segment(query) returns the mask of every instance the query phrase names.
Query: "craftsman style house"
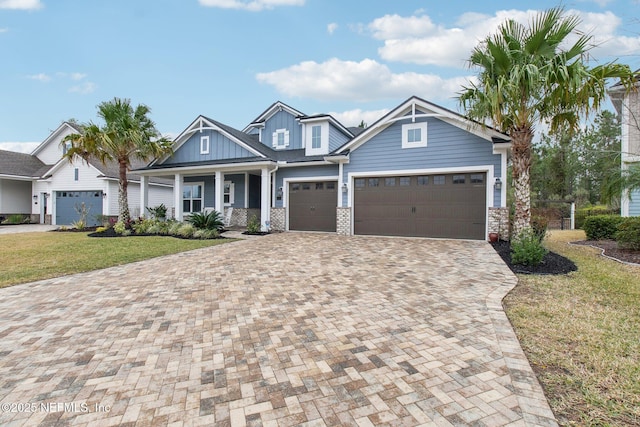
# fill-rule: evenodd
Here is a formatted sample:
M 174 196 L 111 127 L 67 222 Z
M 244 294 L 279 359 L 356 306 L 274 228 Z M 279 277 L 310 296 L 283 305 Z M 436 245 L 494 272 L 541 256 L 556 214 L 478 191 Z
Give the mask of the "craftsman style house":
M 281 102 L 274 103 L 243 129 L 239 130 L 204 116 L 199 116 L 175 139 L 173 155 L 158 159 L 135 173 L 141 176 L 140 207 L 150 206 L 149 179 L 156 177 L 173 179 L 174 215 L 178 220 L 191 213 L 213 209 L 223 212 L 232 225 L 244 225 L 253 217 L 259 220 L 263 230 L 328 231 L 346 235 L 363 234 L 474 239 L 485 240 L 489 231 L 504 231 L 508 228 L 505 178 L 510 142 L 508 136 L 470 121 L 460 115 L 417 97 L 411 97 L 366 129 L 345 127 L 330 115 L 307 115 Z

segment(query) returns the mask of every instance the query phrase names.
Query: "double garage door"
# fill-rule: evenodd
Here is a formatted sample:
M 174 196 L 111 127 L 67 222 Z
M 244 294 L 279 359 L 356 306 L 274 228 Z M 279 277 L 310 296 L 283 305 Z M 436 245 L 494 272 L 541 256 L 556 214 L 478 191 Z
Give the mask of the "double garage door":
M 88 212 L 86 219 L 88 226 L 100 225 L 97 219 L 97 215 L 102 215 L 103 211 L 103 195 L 102 191 L 56 191 L 56 225 L 70 225 L 80 219 L 80 211 L 83 209 Z
M 378 176 L 356 178 L 353 183 L 354 195 L 354 233 L 362 235 L 380 235 L 472 239 L 485 239 L 486 200 L 486 173 L 460 173 L 452 174 L 409 176 Z

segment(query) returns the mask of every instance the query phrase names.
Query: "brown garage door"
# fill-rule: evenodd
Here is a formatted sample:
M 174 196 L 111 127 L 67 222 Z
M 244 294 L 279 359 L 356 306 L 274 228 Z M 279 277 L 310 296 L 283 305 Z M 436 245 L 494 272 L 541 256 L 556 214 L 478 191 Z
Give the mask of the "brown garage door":
M 477 239 L 485 239 L 486 191 L 486 173 L 461 173 L 459 174 L 356 178 L 354 182 L 354 234 Z
M 324 182 L 312 182 L 290 183 L 289 188 L 289 229 L 303 231 L 336 231 L 337 182 L 338 181 L 326 181 Z

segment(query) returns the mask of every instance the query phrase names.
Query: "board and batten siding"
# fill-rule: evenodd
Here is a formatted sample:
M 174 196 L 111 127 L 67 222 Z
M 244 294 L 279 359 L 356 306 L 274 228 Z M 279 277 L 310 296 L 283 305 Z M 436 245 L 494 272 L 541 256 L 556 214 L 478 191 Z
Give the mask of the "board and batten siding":
M 243 147 L 216 131 L 212 130 L 204 130 L 202 133 L 198 132 L 193 133 L 185 143 L 177 149 L 175 153 L 164 162 L 165 165 L 225 159 L 235 159 L 240 158 L 255 157 L 255 155 Z M 200 150 L 201 146 L 201 137 L 209 136 L 209 154 L 201 154 Z
M 319 165 L 317 166 L 299 167 L 285 168 L 281 168 L 276 172 L 275 183 L 276 188 L 283 187 L 283 192 L 289 191 L 284 186 L 284 179 L 316 178 L 319 177 L 334 177 L 338 176 L 338 165 Z M 283 200 L 275 200 L 275 207 L 283 207 Z
M 353 151 L 350 155 L 350 162 L 344 165 L 344 182 L 347 182 L 348 173 L 357 173 L 370 172 L 374 176 L 376 171 L 405 170 L 439 169 L 494 165 L 494 176 L 502 176 L 501 165 L 501 156 L 493 153 L 493 144 L 464 130 L 437 119 L 430 118 L 425 120 L 417 120 L 417 122 L 427 121 L 427 147 L 411 148 L 402 149 L 402 125 L 410 123 L 409 119 L 396 122 Z M 500 206 L 500 191 L 494 190 L 493 204 L 495 208 Z M 348 195 L 344 194 L 342 203 L 347 206 Z M 488 181 L 487 185 L 493 185 Z
M 298 149 L 302 149 L 302 125 L 295 119 L 297 118 L 285 111 L 280 111 L 276 113 L 266 121 L 265 126 L 262 132 L 262 143 L 267 146 L 273 148 L 273 141 L 272 137 L 274 132 L 279 129 L 285 129 L 289 131 L 289 146 L 286 147 L 287 150 Z
M 350 138 L 345 135 L 334 126 L 330 124 L 329 129 L 329 153 L 337 149 L 346 143 Z

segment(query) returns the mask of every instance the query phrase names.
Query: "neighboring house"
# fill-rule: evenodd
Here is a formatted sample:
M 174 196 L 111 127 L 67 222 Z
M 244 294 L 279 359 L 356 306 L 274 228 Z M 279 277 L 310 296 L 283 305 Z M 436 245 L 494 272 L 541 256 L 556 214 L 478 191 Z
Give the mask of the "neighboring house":
M 610 88 L 609 93 L 612 100 L 613 104 L 621 119 L 621 155 L 622 169 L 625 170 L 633 166 L 640 167 L 640 80 L 635 85 L 635 90 L 629 91 L 619 83 Z M 623 191 L 621 198 L 621 215 L 625 217 L 630 216 L 640 216 L 640 188 L 632 191 Z
M 19 214 L 30 215 L 32 222 L 60 225 L 69 225 L 78 220 L 83 204 L 88 210 L 87 221 L 89 225 L 96 225 L 102 222 L 100 217 L 118 217 L 118 165 L 114 164 L 105 166 L 98 161 L 86 162 L 79 159 L 71 163 L 63 157 L 66 147 L 60 144 L 65 136 L 80 131 L 73 123 L 64 122 L 29 155 L 7 151 L 0 151 L 0 215 Z M 155 179 L 147 186 L 148 198 L 148 206 L 152 207 L 163 203 L 168 207 L 172 207 L 173 199 L 172 180 Z M 129 183 L 128 192 L 130 209 L 133 216 L 140 215 L 140 178 L 134 174 L 128 174 Z M 134 167 L 143 167 L 144 163 L 138 162 Z
M 281 102 L 274 103 L 241 131 L 200 115 L 174 140 L 174 154 L 157 160 L 135 172 L 142 176 L 142 188 L 147 188 L 150 177 L 164 177 L 174 179 L 174 217 L 181 219 L 190 213 L 209 209 L 224 210 L 232 225 L 245 225 L 252 215 L 259 219 L 262 229 L 280 230 L 327 231 L 347 235 L 358 234 L 440 237 L 485 240 L 489 231 L 508 230 L 508 210 L 506 206 L 506 168 L 510 144 L 508 136 L 470 121 L 458 114 L 413 96 L 366 129 L 347 128 L 329 115 L 307 115 Z M 141 206 L 149 205 L 144 189 L 141 193 Z

